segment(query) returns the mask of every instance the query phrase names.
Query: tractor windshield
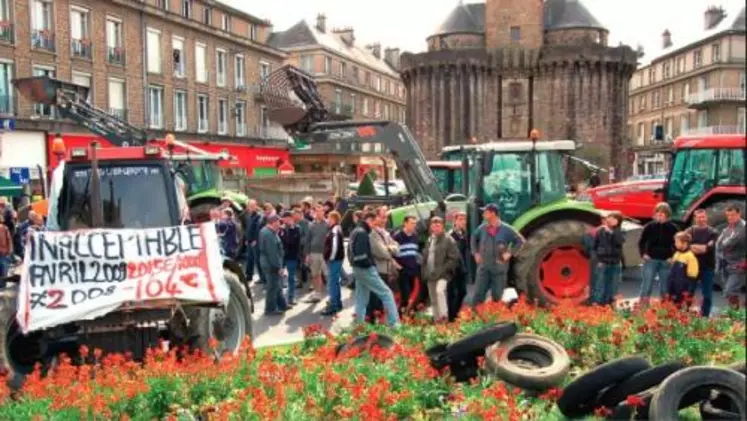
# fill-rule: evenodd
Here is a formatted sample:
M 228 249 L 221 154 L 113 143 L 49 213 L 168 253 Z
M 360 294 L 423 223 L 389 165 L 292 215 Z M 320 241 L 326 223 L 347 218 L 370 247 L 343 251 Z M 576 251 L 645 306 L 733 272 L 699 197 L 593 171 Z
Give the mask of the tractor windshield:
M 117 162 L 101 162 L 99 170 L 100 176 L 100 189 L 103 212 L 103 228 L 152 228 L 172 226 L 176 224 L 174 216 L 177 205 L 173 203 L 173 185 L 169 185 L 171 179 L 166 166 L 159 163 L 149 164 L 140 163 L 124 164 Z M 58 212 L 60 217 L 60 225 L 63 230 L 92 228 L 92 211 L 90 206 L 91 184 L 91 169 L 89 164 L 77 166 L 72 164 L 68 166 Z
M 503 219 L 510 223 L 533 206 L 532 199 L 531 152 L 501 152 L 493 155 L 489 173 L 484 175 L 483 179 L 484 203 L 497 203 L 501 209 Z M 536 153 L 537 180 L 539 187 L 538 196 L 541 204 L 549 203 L 566 197 L 564 178 L 563 156 L 557 151 L 542 151 Z
M 196 194 L 210 189 L 219 188 L 220 180 L 220 170 L 216 161 L 208 160 L 192 160 L 179 162 L 177 172 L 181 175 L 187 186 L 188 195 Z

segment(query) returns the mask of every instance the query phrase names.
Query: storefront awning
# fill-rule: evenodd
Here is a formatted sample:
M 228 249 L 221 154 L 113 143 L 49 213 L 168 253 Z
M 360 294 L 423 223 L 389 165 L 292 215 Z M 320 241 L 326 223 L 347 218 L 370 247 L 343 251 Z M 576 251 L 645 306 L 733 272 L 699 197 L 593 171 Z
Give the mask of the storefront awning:
M 23 187 L 4 177 L 0 177 L 0 196 L 13 197 L 18 197 L 23 195 Z

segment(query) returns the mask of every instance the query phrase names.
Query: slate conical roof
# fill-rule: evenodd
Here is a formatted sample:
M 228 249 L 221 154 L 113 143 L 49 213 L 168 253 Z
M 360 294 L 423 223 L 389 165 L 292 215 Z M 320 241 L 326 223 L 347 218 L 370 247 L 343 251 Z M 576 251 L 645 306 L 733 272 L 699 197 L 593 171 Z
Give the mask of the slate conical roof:
M 745 30 L 747 26 L 746 23 L 746 17 L 745 13 L 746 9 L 747 8 L 743 7 L 739 13 L 733 23 L 730 29 L 735 30 Z
M 544 8 L 544 24 L 545 30 L 577 28 L 607 30 L 585 7 L 580 0 L 546 0 Z
M 475 33 L 480 34 L 484 32 L 485 4 L 481 3 L 463 4 L 461 1 L 449 14 L 447 17 L 435 31 L 432 35 L 439 35 L 457 33 Z

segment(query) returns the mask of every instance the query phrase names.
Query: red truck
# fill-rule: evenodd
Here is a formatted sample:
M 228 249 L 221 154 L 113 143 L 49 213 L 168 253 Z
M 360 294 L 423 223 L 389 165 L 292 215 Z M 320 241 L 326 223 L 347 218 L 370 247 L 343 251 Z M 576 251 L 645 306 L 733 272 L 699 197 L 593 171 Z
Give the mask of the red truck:
M 746 194 L 745 165 L 747 138 L 743 133 L 734 135 L 719 135 L 689 136 L 676 139 L 673 145 L 673 157 L 670 171 L 666 179 L 657 179 L 623 182 L 590 189 L 577 197 L 577 199 L 591 201 L 599 209 L 622 211 L 625 216 L 645 222 L 652 218 L 654 208 L 657 203 L 667 201 L 673 209 L 673 220 L 689 225 L 695 209 L 703 208 L 707 210 L 710 224 L 716 228 L 725 223 L 723 208 L 729 203 L 739 204 L 744 209 Z

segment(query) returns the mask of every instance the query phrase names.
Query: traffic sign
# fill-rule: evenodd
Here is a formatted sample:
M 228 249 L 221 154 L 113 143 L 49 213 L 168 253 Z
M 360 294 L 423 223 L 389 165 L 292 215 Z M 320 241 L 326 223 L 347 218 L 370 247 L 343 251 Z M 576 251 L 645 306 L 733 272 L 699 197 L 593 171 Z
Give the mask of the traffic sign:
M 30 172 L 29 168 L 23 167 L 11 167 L 9 170 L 10 180 L 19 185 L 24 185 L 30 182 Z

